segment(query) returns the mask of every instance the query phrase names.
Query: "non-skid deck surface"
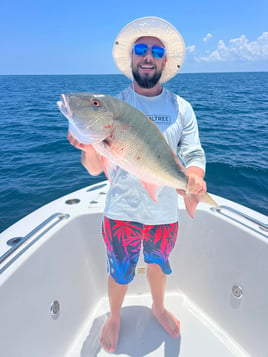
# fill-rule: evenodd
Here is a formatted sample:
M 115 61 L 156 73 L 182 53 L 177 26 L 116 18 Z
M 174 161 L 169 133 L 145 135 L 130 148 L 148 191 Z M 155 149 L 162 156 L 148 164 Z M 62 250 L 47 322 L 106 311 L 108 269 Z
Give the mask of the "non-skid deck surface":
M 112 354 L 103 350 L 99 342 L 101 329 L 108 317 L 109 307 L 107 297 L 101 300 L 92 317 L 73 349 L 70 356 L 76 357 L 103 357 L 107 356 L 134 357 L 141 357 L 145 356 L 158 357 L 195 357 L 197 356 L 216 357 L 246 356 L 241 349 L 222 331 L 214 324 L 184 296 L 180 294 L 166 294 L 165 304 L 168 310 L 174 314 L 181 322 L 181 336 L 177 339 L 172 338 L 158 323 L 151 311 L 151 299 L 150 295 L 126 296 L 121 313 L 121 324 L 119 340 L 116 352 Z

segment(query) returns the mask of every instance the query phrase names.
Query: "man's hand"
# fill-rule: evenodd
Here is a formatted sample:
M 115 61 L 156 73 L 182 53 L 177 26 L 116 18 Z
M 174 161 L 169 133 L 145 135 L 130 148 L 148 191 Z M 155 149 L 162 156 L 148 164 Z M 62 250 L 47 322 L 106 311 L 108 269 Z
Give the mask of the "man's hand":
M 185 173 L 188 178 L 187 191 L 193 194 L 196 194 L 201 195 L 205 193 L 206 193 L 207 189 L 206 183 L 203 178 L 204 176 L 204 171 L 201 169 L 197 167 L 189 167 L 186 171 Z M 177 188 L 177 193 L 183 196 L 183 197 L 186 195 L 186 191 L 178 189 Z
M 207 190 L 206 183 L 203 179 L 202 177 L 192 174 L 188 175 L 186 176 L 188 176 L 188 180 L 187 189 L 190 193 L 195 194 L 201 195 L 205 193 Z
M 81 150 L 85 152 L 88 152 L 95 151 L 94 147 L 90 144 L 83 144 L 79 142 L 79 141 L 74 138 L 70 132 L 71 131 L 68 131 L 67 138 L 69 141 L 71 145 L 72 145 L 76 148 Z
M 81 162 L 83 166 L 84 166 L 91 175 L 95 176 L 99 175 L 103 170 L 103 167 L 101 159 L 99 155 L 91 144 L 83 144 L 74 138 L 70 132 L 68 132 L 67 137 L 71 145 L 81 150 Z

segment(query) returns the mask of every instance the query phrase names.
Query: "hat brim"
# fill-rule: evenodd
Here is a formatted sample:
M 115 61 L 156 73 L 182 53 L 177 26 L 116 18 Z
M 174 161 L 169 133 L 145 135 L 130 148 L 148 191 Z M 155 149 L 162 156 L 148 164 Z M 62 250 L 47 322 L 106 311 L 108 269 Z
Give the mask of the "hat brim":
M 135 20 L 129 23 L 121 30 L 116 39 L 113 48 L 113 57 L 118 69 L 130 79 L 133 79 L 131 64 L 131 54 L 133 45 L 138 38 L 147 36 L 156 37 L 165 45 L 167 61 L 162 73 L 160 80 L 160 83 L 164 83 L 176 75 L 181 68 L 184 59 L 185 49 L 185 45 L 182 37 L 175 27 L 163 19 L 156 17 L 144 17 Z

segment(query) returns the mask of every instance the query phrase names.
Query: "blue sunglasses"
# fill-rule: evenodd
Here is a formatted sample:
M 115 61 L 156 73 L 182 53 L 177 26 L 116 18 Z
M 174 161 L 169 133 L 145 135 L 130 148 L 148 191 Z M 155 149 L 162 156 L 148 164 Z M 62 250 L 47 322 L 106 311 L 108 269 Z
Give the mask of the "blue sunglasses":
M 150 47 L 146 44 L 135 44 L 133 47 L 135 55 L 141 56 L 145 56 L 149 48 Z M 151 46 L 151 50 L 152 54 L 153 57 L 161 59 L 164 55 L 165 53 L 165 49 L 162 47 L 154 45 L 155 46 Z

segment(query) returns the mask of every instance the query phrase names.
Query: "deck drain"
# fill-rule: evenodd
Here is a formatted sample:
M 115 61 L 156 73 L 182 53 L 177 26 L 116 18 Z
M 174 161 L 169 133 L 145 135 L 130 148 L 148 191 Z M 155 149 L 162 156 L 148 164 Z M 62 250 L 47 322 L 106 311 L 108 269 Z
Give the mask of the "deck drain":
M 51 303 L 50 312 L 50 314 L 53 320 L 54 318 L 54 320 L 58 319 L 60 312 L 60 305 L 59 301 L 56 300 Z
M 69 205 L 78 204 L 80 201 L 80 199 L 74 198 L 73 199 L 69 199 L 64 202 Z
M 235 298 L 240 299 L 242 297 L 243 293 L 242 288 L 238 285 L 234 285 L 232 288 L 232 293 Z

